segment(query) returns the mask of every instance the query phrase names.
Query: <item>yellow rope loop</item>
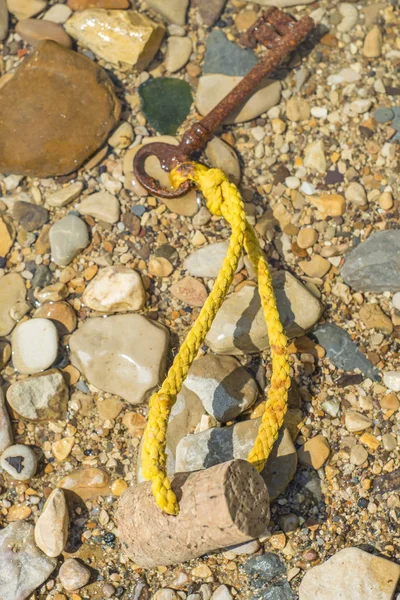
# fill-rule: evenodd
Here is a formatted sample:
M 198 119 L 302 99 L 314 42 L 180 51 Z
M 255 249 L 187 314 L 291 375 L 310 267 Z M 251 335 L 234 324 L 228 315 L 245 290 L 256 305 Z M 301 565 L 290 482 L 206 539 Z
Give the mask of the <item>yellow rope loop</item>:
M 193 180 L 206 199 L 207 206 L 213 214 L 224 217 L 232 229 L 228 250 L 221 269 L 216 279 L 212 290 L 174 360 L 160 390 L 152 396 L 150 402 L 148 422 L 145 430 L 142 454 L 142 466 L 144 478 L 152 480 L 152 490 L 159 507 L 170 515 L 178 515 L 179 507 L 166 473 L 166 433 L 170 413 L 189 370 L 201 347 L 216 315 L 228 292 L 244 248 L 245 247 L 254 266 L 258 279 L 261 301 L 268 329 L 271 351 L 273 373 L 266 408 L 254 447 L 249 456 L 249 460 L 260 471 L 264 467 L 282 424 L 287 405 L 287 392 L 290 384 L 288 358 L 286 348 L 286 340 L 280 321 L 268 266 L 252 228 L 247 222 L 242 199 L 235 185 L 229 182 L 223 171 L 188 162 L 182 164 L 171 172 L 171 180 L 175 188 L 188 179 Z

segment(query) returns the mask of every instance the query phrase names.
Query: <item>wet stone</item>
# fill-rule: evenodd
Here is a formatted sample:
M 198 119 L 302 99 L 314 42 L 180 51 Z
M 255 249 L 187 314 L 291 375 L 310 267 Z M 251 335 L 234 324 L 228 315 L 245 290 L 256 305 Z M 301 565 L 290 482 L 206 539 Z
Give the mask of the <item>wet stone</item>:
M 230 76 L 245 76 L 255 65 L 258 62 L 255 54 L 252 50 L 241 47 L 235 43 L 228 40 L 225 34 L 220 30 L 213 30 L 207 38 L 206 50 L 203 68 L 203 74 L 222 74 Z
M 105 496 L 110 493 L 110 477 L 107 472 L 101 469 L 93 467 L 84 467 L 70 472 L 58 482 L 57 487 L 67 490 L 71 490 L 84 500 L 87 500 L 96 497 L 100 495 Z
M 59 335 L 61 337 L 73 332 L 76 328 L 77 324 L 77 317 L 75 312 L 71 305 L 67 302 L 59 301 L 61 302 L 47 302 L 37 309 L 34 314 L 34 318 L 43 318 L 51 320 L 56 327 Z
M 13 479 L 20 481 L 26 481 L 30 479 L 35 475 L 37 467 L 37 458 L 35 452 L 28 446 L 17 444 L 8 447 L 2 454 L 0 458 L 0 464 L 3 470 Z
M 81 200 L 80 204 L 76 205 L 76 209 L 83 215 L 89 215 L 106 223 L 113 224 L 119 220 L 120 210 L 120 205 L 118 199 L 112 194 L 105 191 L 97 192 L 86 197 Z
M 23 418 L 34 421 L 49 421 L 64 420 L 66 416 L 67 405 L 69 398 L 69 392 L 62 373 L 55 369 L 50 371 L 31 377 L 17 381 L 11 385 L 7 391 L 7 400 L 11 407 Z
M 34 45 L 43 40 L 51 40 L 67 48 L 71 48 L 72 44 L 72 41 L 62 26 L 47 20 L 31 19 L 25 19 L 18 22 L 16 28 L 16 32 L 29 44 Z
M 186 21 L 186 15 L 188 7 L 189 0 L 169 0 L 166 2 L 163 0 L 147 0 L 147 4 L 154 10 L 170 22 L 179 25 L 184 25 Z
M 257 597 L 260 600 L 294 600 L 295 597 L 288 582 L 283 582 L 282 584 L 270 586 L 265 591 L 261 591 L 261 595 Z
M 68 591 L 73 591 L 82 588 L 89 582 L 90 576 L 90 571 L 87 567 L 77 560 L 73 558 L 69 558 L 60 566 L 59 576 L 62 586 Z
M 75 257 L 83 249 L 89 244 L 89 237 L 87 227 L 83 220 L 74 215 L 68 215 L 55 223 L 51 228 L 49 234 L 52 258 L 57 265 L 62 266 L 67 266 Z
M 35 525 L 35 541 L 38 547 L 49 557 L 58 557 L 63 551 L 67 541 L 69 529 L 69 521 L 68 510 L 64 493 L 62 490 L 57 488 L 51 492 Z
M 37 548 L 34 541 L 34 526 L 23 521 L 17 521 L 9 525 L 0 531 L 0 596 L 2 600 L 25 600 L 33 592 L 46 581 L 56 566 L 56 560 L 48 557 Z
M 174 78 L 160 77 L 155 79 L 151 79 L 144 83 L 139 88 L 139 93 L 142 111 L 148 122 L 158 133 L 162 134 L 173 135 L 186 118 L 189 113 L 193 100 L 191 90 L 189 84 L 184 81 Z
M 82 297 L 83 304 L 94 310 L 106 313 L 136 311 L 140 310 L 143 306 L 145 302 L 145 292 L 141 277 L 136 271 L 127 267 L 119 266 L 103 268 L 88 285 Z
M 286 572 L 286 568 L 279 556 L 270 552 L 266 552 L 265 554 L 250 559 L 244 563 L 243 567 L 244 571 L 248 574 L 252 581 L 254 587 L 260 587 L 273 580 L 277 577 L 282 575 Z

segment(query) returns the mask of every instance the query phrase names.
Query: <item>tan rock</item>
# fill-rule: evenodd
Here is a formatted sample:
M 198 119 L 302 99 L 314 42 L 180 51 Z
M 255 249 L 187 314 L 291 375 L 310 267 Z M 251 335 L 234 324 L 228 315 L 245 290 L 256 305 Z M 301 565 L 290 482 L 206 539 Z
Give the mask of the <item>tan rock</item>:
M 208 296 L 207 291 L 203 283 L 190 276 L 187 276 L 171 286 L 170 291 L 173 297 L 190 306 L 202 307 Z
M 15 238 L 15 229 L 11 221 L 8 217 L 4 216 L 0 218 L 0 257 L 6 257 L 12 246 L 14 242 Z
M 72 40 L 61 25 L 46 20 L 34 19 L 24 19 L 17 22 L 16 31 L 28 44 L 34 45 L 43 40 L 51 40 L 67 48 L 72 48 Z
M 62 374 L 56 368 L 52 370 L 42 373 L 15 382 L 7 389 L 7 400 L 14 411 L 24 419 L 35 421 L 49 421 L 64 420 L 66 416 L 67 405 L 69 397 L 69 391 Z
M 145 292 L 141 277 L 136 271 L 127 267 L 121 266 L 103 268 L 88 285 L 82 297 L 83 304 L 93 310 L 106 313 L 137 311 L 143 307 L 145 302 Z
M 69 527 L 69 521 L 68 510 L 64 493 L 62 490 L 57 488 L 49 496 L 44 506 L 41 514 L 36 524 L 34 533 L 36 545 L 49 557 L 58 557 L 63 551 L 67 542 Z
M 226 174 L 233 183 L 238 184 L 241 176 L 241 172 L 239 159 L 234 149 L 228 144 L 218 137 L 213 137 L 206 147 L 205 152 L 211 167 L 219 168 Z
M 156 277 L 168 277 L 173 271 L 173 265 L 165 258 L 161 257 L 157 257 L 149 260 L 148 267 L 150 274 Z
M 336 194 L 322 194 L 319 196 L 306 196 L 307 201 L 317 208 L 324 218 L 327 217 L 341 216 L 345 213 L 346 207 L 346 203 L 345 199 L 342 195 Z
M 93 467 L 84 467 L 70 472 L 63 478 L 58 483 L 57 487 L 68 490 L 71 490 L 84 500 L 87 500 L 102 495 L 106 495 L 110 493 L 110 477 L 104 470 Z
M 51 320 L 56 327 L 60 337 L 71 333 L 76 329 L 77 323 L 77 317 L 75 312 L 71 305 L 67 302 L 59 301 L 61 302 L 47 302 L 41 306 L 35 311 L 34 316 L 36 318 L 45 318 Z
M 363 53 L 365 57 L 370 58 L 376 58 L 381 56 L 382 50 L 383 40 L 381 31 L 378 25 L 374 25 L 372 29 L 368 32 L 365 38 L 363 48 Z
M 304 272 L 307 276 L 320 278 L 326 275 L 330 269 L 332 265 L 328 260 L 324 258 L 319 255 L 313 254 L 310 261 L 304 260 L 299 262 L 299 266 Z
M 65 26 L 68 33 L 97 55 L 106 61 L 115 64 L 124 63 L 132 66 L 139 71 L 145 69 L 151 61 L 158 50 L 166 29 L 160 24 L 154 22 L 144 15 L 136 11 L 109 10 L 94 8 L 74 13 Z
M 169 0 L 166 2 L 163 0 L 146 0 L 147 4 L 155 11 L 161 15 L 170 22 L 179 25 L 184 25 L 186 21 L 186 16 L 189 0 Z
M 2 110 L 0 125 L 0 172 L 44 177 L 67 174 L 76 169 L 103 144 L 119 119 L 120 107 L 111 82 L 105 72 L 94 62 L 79 54 L 50 41 L 42 41 L 31 55 L 25 58 L 13 77 L 0 89 L 0 103 Z M 38 119 L 38 105 L 46 117 Z M 14 134 L 18 128 L 18 137 Z M 22 113 L 25 119 L 20 119 Z
M 69 8 L 75 11 L 81 11 L 89 8 L 93 8 L 112 9 L 112 10 L 129 8 L 130 5 L 129 0 L 68 0 L 67 4 Z
M 119 220 L 120 210 L 120 204 L 118 198 L 109 192 L 105 191 L 101 191 L 92 194 L 82 199 L 80 203 L 76 207 L 80 214 L 84 215 L 88 215 L 111 224 L 115 223 Z
M 139 438 L 143 435 L 146 424 L 146 420 L 144 416 L 136 412 L 130 411 L 124 415 L 122 420 L 122 424 L 127 428 L 129 433 L 135 438 Z
M 385 314 L 378 304 L 367 304 L 362 306 L 360 310 L 360 317 L 365 326 L 369 329 L 375 329 L 383 333 L 388 334 L 393 331 L 393 325 L 390 318 Z
M 102 400 L 97 401 L 97 407 L 100 418 L 104 420 L 112 419 L 116 419 L 122 410 L 124 406 L 123 402 L 117 398 L 113 397 Z
M 167 44 L 167 51 L 165 59 L 165 66 L 167 70 L 172 73 L 179 71 L 189 60 L 193 48 L 192 41 L 189 37 L 169 36 Z
M 355 410 L 348 410 L 345 414 L 345 425 L 347 429 L 351 433 L 355 433 L 363 431 L 371 427 L 373 423 L 371 419 L 365 415 Z
M 324 143 L 320 140 L 315 140 L 317 141 L 310 143 L 305 149 L 303 165 L 312 172 L 316 172 L 321 174 L 325 173 L 327 168 L 327 164 L 324 151 Z
M 306 120 L 310 118 L 310 106 L 308 102 L 304 99 L 292 96 L 288 101 L 286 105 L 286 115 L 289 120 L 295 122 Z
M 24 280 L 18 273 L 9 273 L 0 278 L 0 336 L 4 336 L 9 334 L 15 326 L 16 322 L 10 315 L 10 310 L 16 303 L 25 301 L 26 291 Z
M 308 227 L 300 230 L 297 237 L 297 242 L 298 246 L 302 249 L 307 249 L 313 246 L 317 242 L 318 238 L 318 233 L 314 228 Z
M 391 209 L 392 208 L 394 203 L 393 201 L 393 197 L 391 192 L 384 192 L 380 195 L 379 199 L 379 203 L 381 208 L 386 211 Z
M 51 447 L 52 453 L 57 461 L 61 462 L 67 459 L 70 454 L 75 443 L 75 436 L 68 436 L 53 443 Z
M 47 254 L 45 253 L 50 253 L 51 250 L 49 236 L 49 232 L 51 228 L 51 224 L 47 224 L 42 227 L 36 240 L 34 246 L 35 252 L 40 255 Z
M 113 133 L 108 140 L 108 144 L 112 147 L 116 149 L 123 149 L 128 147 L 133 142 L 134 138 L 134 133 L 132 125 L 126 121 L 121 123 L 117 129 Z
M 328 458 L 330 453 L 330 447 L 326 438 L 322 435 L 317 435 L 310 439 L 302 446 L 298 449 L 298 457 L 300 462 L 306 465 L 317 469 L 321 468 Z
M 67 205 L 71 202 L 78 197 L 83 189 L 83 182 L 78 181 L 56 191 L 46 198 L 46 203 L 53 207 L 61 208 Z
M 19 20 L 27 19 L 36 15 L 41 12 L 45 9 L 47 5 L 46 1 L 42 0 L 7 0 L 8 10 Z

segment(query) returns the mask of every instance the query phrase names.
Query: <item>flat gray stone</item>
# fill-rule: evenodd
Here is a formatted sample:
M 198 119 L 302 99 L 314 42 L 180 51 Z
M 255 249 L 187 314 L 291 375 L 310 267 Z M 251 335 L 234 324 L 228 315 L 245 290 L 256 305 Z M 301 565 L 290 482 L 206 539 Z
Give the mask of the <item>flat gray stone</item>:
M 40 586 L 44 583 L 56 567 L 57 561 L 53 558 L 49 558 L 36 547 L 34 540 L 34 526 L 23 521 L 15 521 L 0 531 L 0 600 L 24 600 Z
M 203 68 L 203 74 L 222 74 L 232 76 L 245 76 L 255 65 L 258 61 L 255 53 L 251 50 L 240 46 L 233 42 L 229 41 L 224 33 L 220 30 L 215 30 L 209 34 L 207 39 L 205 56 Z
M 51 250 L 51 254 L 54 261 L 57 265 L 66 266 L 77 256 L 77 254 L 89 244 L 89 238 L 87 226 L 83 220 L 74 215 L 68 215 L 57 222 L 50 228 L 49 235 Z
M 185 260 L 183 265 L 190 275 L 197 277 L 217 277 L 218 274 L 221 268 L 225 257 L 228 251 L 229 243 L 228 241 L 224 241 L 206 245 L 191 253 Z M 241 258 L 238 265 L 238 271 L 243 268 L 243 259 Z
M 387 230 L 373 233 L 366 241 L 361 243 L 348 253 L 346 257 L 346 261 L 341 271 L 342 278 L 352 289 L 363 292 L 381 292 L 388 291 L 395 292 L 400 290 L 400 229 L 395 230 Z

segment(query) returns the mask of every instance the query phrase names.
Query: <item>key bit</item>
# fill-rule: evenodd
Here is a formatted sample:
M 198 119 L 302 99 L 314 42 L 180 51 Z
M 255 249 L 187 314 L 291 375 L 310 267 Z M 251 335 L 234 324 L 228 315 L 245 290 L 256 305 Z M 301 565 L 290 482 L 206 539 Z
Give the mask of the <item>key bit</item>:
M 268 52 L 216 107 L 201 120 L 193 125 L 183 136 L 179 145 L 175 146 L 166 143 L 158 142 L 150 143 L 142 147 L 136 154 L 134 161 L 134 170 L 137 178 L 141 185 L 153 195 L 168 198 L 178 197 L 188 192 L 192 185 L 189 180 L 175 189 L 169 189 L 161 188 L 158 183 L 146 173 L 145 164 L 147 158 L 153 155 L 158 158 L 163 169 L 169 171 L 181 163 L 186 161 L 195 153 L 203 149 L 214 133 L 234 109 L 240 106 L 255 89 L 264 78 L 276 69 L 307 36 L 314 29 L 314 21 L 307 16 L 297 21 L 278 8 L 269 7 L 247 32 L 248 39 L 257 41 L 267 47 Z

